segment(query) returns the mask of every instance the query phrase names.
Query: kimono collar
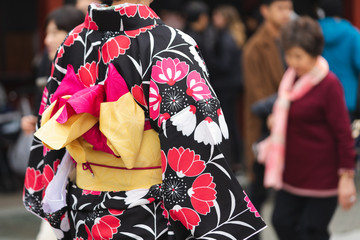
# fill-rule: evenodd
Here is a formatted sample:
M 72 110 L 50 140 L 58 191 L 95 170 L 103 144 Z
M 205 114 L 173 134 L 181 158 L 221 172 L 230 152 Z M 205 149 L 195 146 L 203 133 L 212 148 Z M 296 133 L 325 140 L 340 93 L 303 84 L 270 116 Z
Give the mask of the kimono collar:
M 91 30 L 110 31 L 127 31 L 134 30 L 148 26 L 157 24 L 161 23 L 161 21 L 157 14 L 149 7 L 141 4 L 121 4 L 113 6 L 109 6 L 101 4 L 96 4 L 94 3 L 89 6 L 88 13 L 85 19 L 85 26 Z

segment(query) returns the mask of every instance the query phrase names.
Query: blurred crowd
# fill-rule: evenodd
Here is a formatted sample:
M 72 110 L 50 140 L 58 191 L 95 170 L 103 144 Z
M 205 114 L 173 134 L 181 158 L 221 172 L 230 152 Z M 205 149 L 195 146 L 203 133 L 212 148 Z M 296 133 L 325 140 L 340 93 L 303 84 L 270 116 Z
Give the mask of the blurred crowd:
M 201 1 L 155 0 L 152 6 L 165 23 L 190 35 L 197 43 L 210 74 L 210 81 L 220 101 L 230 133 L 230 139 L 226 151 L 228 163 L 235 174 L 245 174 L 249 180 L 248 192 L 255 206 L 261 213 L 261 208 L 268 194 L 268 190 L 264 185 L 265 166 L 257 161 L 261 150 L 258 145 L 271 134 L 274 118 L 272 113 L 273 105 L 279 97 L 279 87 L 286 69 L 290 66 L 298 70 L 295 82 L 301 78 L 301 59 L 303 52 L 313 58 L 323 56 L 327 61 L 330 69 L 339 79 L 344 93 L 334 90 L 333 99 L 345 98 L 346 113 L 342 112 L 342 106 L 338 106 L 336 116 L 330 116 L 331 122 L 313 143 L 311 140 L 319 135 L 314 134 L 309 137 L 312 144 L 324 143 L 325 150 L 327 137 L 346 134 L 343 130 L 336 127 L 346 125 L 350 130 L 350 123 L 358 118 L 360 107 L 358 98 L 360 62 L 360 33 L 352 24 L 342 18 L 342 5 L 340 0 L 325 0 L 311 1 L 308 6 L 299 5 L 299 1 L 281 0 L 272 0 L 252 1 L 252 4 L 225 2 L 216 3 Z M 35 130 L 36 114 L 41 106 L 41 94 L 51 70 L 51 61 L 55 56 L 57 48 L 71 29 L 82 22 L 90 1 L 77 1 L 77 4 L 64 6 L 50 13 L 45 24 L 46 32 L 44 52 L 38 53 L 41 57 L 36 66 L 36 85 L 31 96 L 22 98 L 17 109 L 9 107 L 4 90 L 0 88 L 0 180 L 0 192 L 12 191 L 21 188 L 26 165 L 26 146 L 30 147 L 32 136 Z M 274 223 L 278 224 L 277 229 L 280 239 L 289 239 L 291 226 L 278 220 L 290 216 L 280 206 L 295 204 L 304 197 L 317 198 L 316 194 L 299 194 L 291 190 L 282 192 L 277 203 L 278 215 L 273 218 Z M 310 109 L 306 116 L 290 108 L 288 127 L 300 131 L 326 124 L 322 117 L 328 114 L 326 108 Z M 320 219 L 316 218 L 315 224 L 322 224 L 319 235 L 313 239 L 327 239 L 327 233 L 321 232 L 328 225 L 337 202 L 332 194 L 325 195 L 329 202 L 319 202 L 331 210 Z M 284 36 L 284 27 L 304 15 L 309 15 L 309 19 L 292 27 L 304 32 L 303 38 L 309 42 L 303 43 L 287 30 L 290 37 Z M 311 20 L 317 22 L 321 30 L 323 41 L 316 42 L 316 26 L 311 25 Z M 329 158 L 329 156 L 318 156 L 316 147 L 313 154 L 306 145 L 301 151 L 309 152 L 313 156 Z M 350 163 L 343 167 L 347 175 L 354 175 L 349 169 L 353 168 Z M 331 90 L 324 90 L 324 95 L 318 95 L 317 98 L 329 99 L 326 94 L 331 94 Z M 347 136 L 338 137 L 350 145 L 354 143 Z M 306 44 L 318 47 L 320 52 L 307 49 Z M 339 154 L 347 146 L 341 146 L 333 154 Z M 318 103 L 315 97 L 309 104 L 314 107 Z M 342 155 L 352 158 L 352 154 L 350 150 Z M 306 112 L 306 104 L 297 108 Z M 295 47 L 300 47 L 300 52 L 292 52 Z M 295 118 L 304 121 L 298 126 Z M 313 166 L 327 168 L 321 163 Z M 306 33 L 315 32 L 307 38 Z M 310 206 L 320 208 L 318 203 Z M 293 195 L 302 197 L 293 200 Z M 300 171 L 311 171 L 305 167 Z M 341 160 L 333 159 L 338 165 Z M 337 102 L 330 106 L 335 109 Z M 311 226 L 311 220 L 306 223 Z M 297 158 L 298 152 L 293 155 Z

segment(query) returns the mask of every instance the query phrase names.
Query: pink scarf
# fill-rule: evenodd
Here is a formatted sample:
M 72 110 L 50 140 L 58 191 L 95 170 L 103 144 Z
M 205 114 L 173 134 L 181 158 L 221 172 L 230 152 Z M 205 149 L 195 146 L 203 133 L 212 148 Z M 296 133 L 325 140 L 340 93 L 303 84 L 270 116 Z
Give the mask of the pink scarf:
M 302 97 L 325 78 L 329 71 L 329 67 L 327 62 L 324 58 L 319 56 L 313 69 L 299 78 L 294 84 L 296 77 L 296 71 L 292 68 L 288 68 L 283 77 L 278 90 L 278 97 L 273 108 L 273 124 L 270 136 L 263 141 L 259 143 L 259 150 L 258 161 L 265 164 L 264 186 L 279 189 L 282 187 L 282 178 L 285 161 L 285 147 L 287 126 L 290 103 Z

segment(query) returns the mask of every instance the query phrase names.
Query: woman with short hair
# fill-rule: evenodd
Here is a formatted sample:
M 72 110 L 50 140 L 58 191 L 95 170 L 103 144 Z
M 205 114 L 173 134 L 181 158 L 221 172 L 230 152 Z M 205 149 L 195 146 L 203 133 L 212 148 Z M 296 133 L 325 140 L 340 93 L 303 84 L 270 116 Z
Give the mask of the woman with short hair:
M 321 56 L 324 41 L 320 27 L 317 22 L 308 17 L 301 17 L 287 25 L 282 31 L 281 42 L 285 52 L 285 58 L 289 67 L 283 77 L 278 92 L 278 98 L 275 103 L 270 123 L 271 129 L 271 135 L 264 143 L 262 157 L 266 165 L 264 185 L 278 189 L 272 220 L 275 230 L 280 240 L 296 239 L 307 240 L 329 240 L 328 226 L 337 206 L 338 201 L 345 210 L 353 206 L 356 200 L 356 191 L 354 181 L 355 158 L 354 145 L 350 130 L 350 122 L 345 103 L 343 90 L 338 79 L 329 69 L 327 61 Z

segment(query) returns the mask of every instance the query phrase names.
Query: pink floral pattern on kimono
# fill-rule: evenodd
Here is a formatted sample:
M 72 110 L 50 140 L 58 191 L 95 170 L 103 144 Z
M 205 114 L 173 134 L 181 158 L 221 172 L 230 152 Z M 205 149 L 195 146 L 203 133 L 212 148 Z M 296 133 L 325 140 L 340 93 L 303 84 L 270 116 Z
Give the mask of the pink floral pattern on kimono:
M 207 86 L 206 82 L 197 71 L 193 71 L 191 72 L 190 72 L 187 78 L 187 86 L 188 88 L 186 92 L 189 96 L 193 97 L 196 101 L 213 98 L 210 91 L 208 86 Z
M 144 117 L 144 133 L 157 137 L 159 149 L 151 149 L 161 161 L 161 168 L 153 172 L 160 181 L 152 186 L 116 191 L 95 191 L 99 189 L 82 189 L 74 181 L 61 182 L 66 190 L 66 201 L 60 210 L 49 213 L 42 204 L 46 187 L 59 172 L 58 159 L 64 159 L 66 148 L 55 150 L 47 148 L 41 144 L 40 135 L 34 139 L 26 173 L 23 199 L 27 209 L 50 223 L 60 239 L 86 240 L 125 239 L 173 239 L 175 234 L 177 239 L 236 239 L 246 239 L 264 228 L 264 223 L 243 191 L 228 165 L 223 150 L 229 135 L 225 119 L 218 100 L 210 85 L 211 79 L 198 48 L 191 37 L 163 23 L 150 7 L 139 4 L 129 4 L 105 7 L 104 5 L 91 4 L 84 23 L 75 28 L 59 48 L 43 97 L 39 119 L 57 116 L 55 125 L 67 123 L 74 114 L 92 115 L 94 125 L 82 135 L 82 143 L 92 145 L 100 164 L 106 154 L 114 154 L 111 158 L 115 161 L 119 159 L 107 144 L 107 137 L 99 129 L 101 125 L 97 120 L 112 122 L 112 117 L 100 111 L 100 106 L 116 106 L 120 117 L 130 112 L 126 105 L 114 104 L 126 93 L 125 99 L 137 104 L 139 116 Z M 43 113 L 50 104 L 52 111 Z M 102 166 L 93 167 L 95 176 L 97 168 Z M 137 164 L 145 160 L 139 158 Z M 121 173 L 122 169 L 112 169 Z M 40 120 L 37 125 L 42 129 Z M 133 169 L 136 176 L 138 169 Z
M 168 59 L 164 59 L 161 61 L 157 61 L 156 66 L 153 66 L 152 71 L 152 78 L 155 82 L 163 84 L 166 83 L 171 86 L 175 84 L 176 82 L 181 80 L 188 74 L 189 68 L 188 64 L 184 62 L 180 62 L 180 60 L 179 59 L 175 59 L 167 58 Z
M 245 191 L 243 191 L 245 195 L 244 201 L 245 200 L 247 202 L 247 206 L 250 211 L 255 214 L 255 215 L 258 219 L 260 216 L 260 215 L 253 204 L 250 200 L 248 196 L 246 195 Z
M 160 111 L 160 106 L 162 99 L 162 98 L 159 93 L 159 89 L 155 82 L 151 81 L 150 82 L 150 88 L 149 101 L 150 115 L 151 119 L 155 120 L 156 119 L 159 117 Z

